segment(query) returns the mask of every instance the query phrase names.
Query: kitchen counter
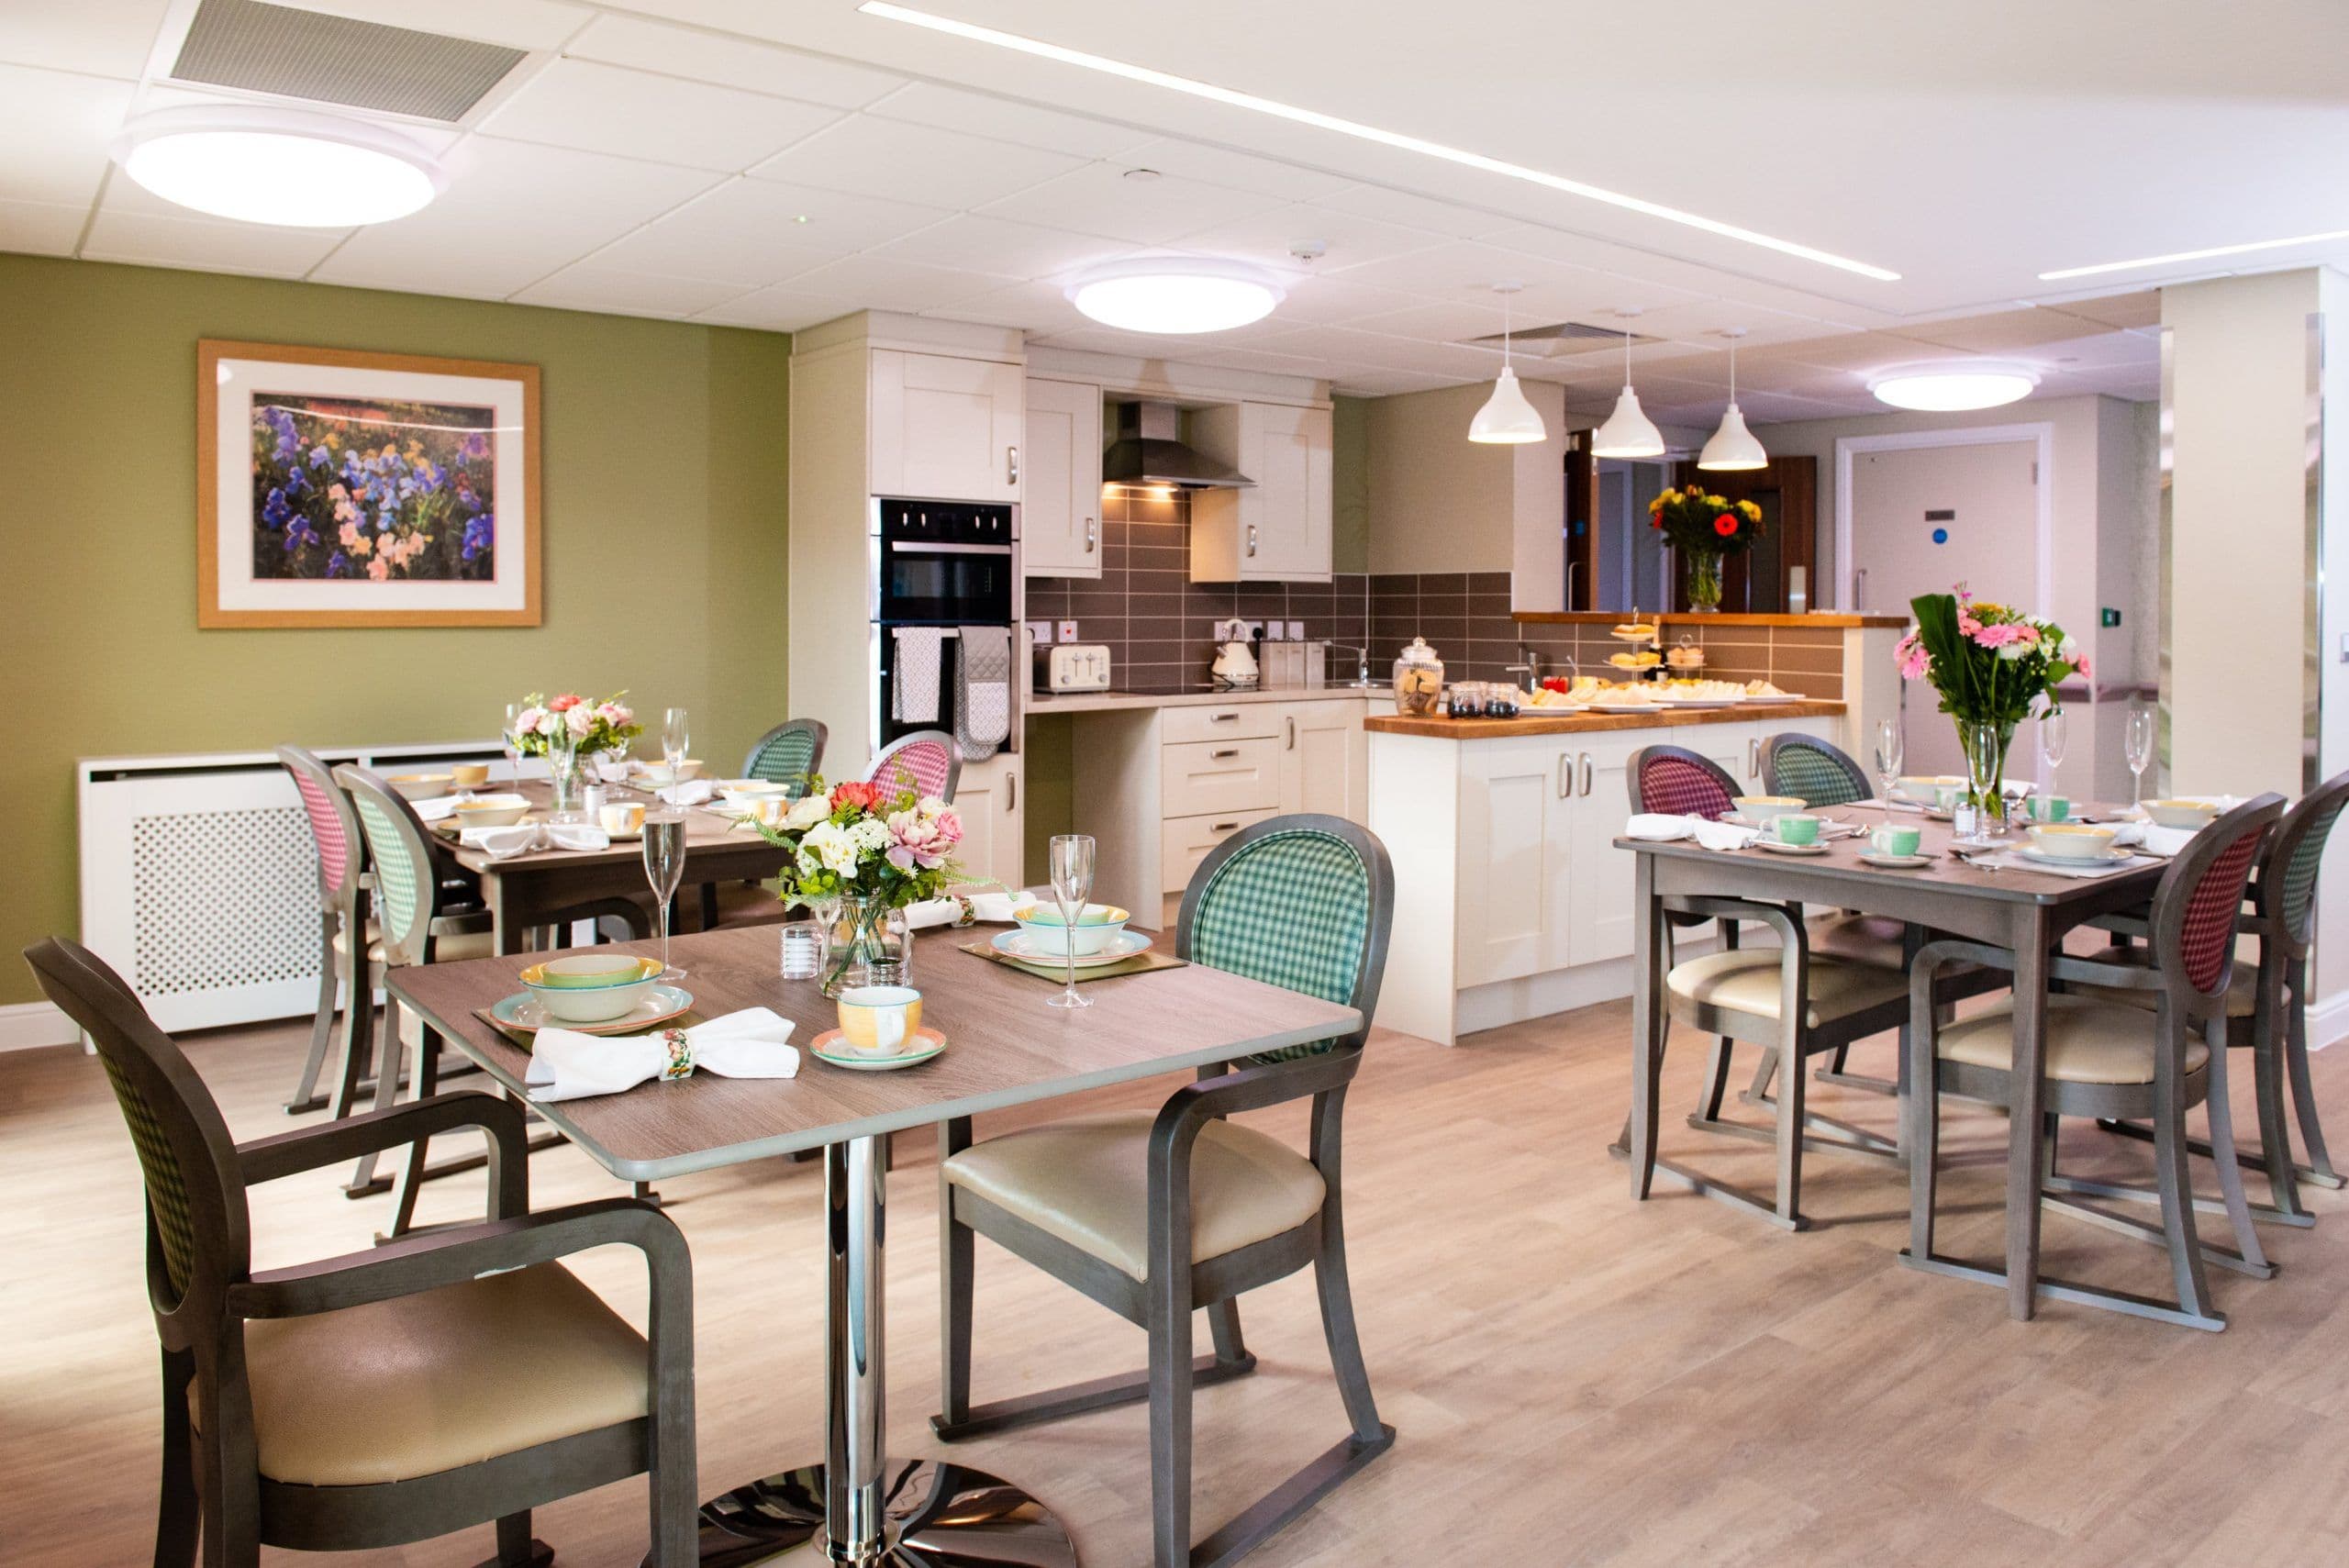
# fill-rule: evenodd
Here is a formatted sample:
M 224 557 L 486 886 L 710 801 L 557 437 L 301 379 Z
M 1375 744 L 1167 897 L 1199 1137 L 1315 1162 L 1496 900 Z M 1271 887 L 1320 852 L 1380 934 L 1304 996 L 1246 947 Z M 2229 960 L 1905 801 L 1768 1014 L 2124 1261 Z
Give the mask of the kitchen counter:
M 1392 707 L 1392 687 L 1383 684 L 1367 689 L 1349 684 L 1325 684 L 1243 691 L 1193 690 L 1147 693 L 1117 691 L 1097 692 L 1030 693 L 1026 699 L 1026 715 L 1032 717 L 1056 714 L 1129 711 L 1186 706 L 1214 706 L 1270 702 L 1295 702 L 1348 698 L 1377 700 Z
M 1898 628 L 1907 627 L 1909 617 L 1904 615 L 1876 615 L 1831 612 L 1811 612 L 1803 614 L 1721 612 L 1700 614 L 1648 611 L 1640 613 L 1642 624 L 1661 623 L 1696 630 L 1710 628 L 1815 628 L 1827 629 Z M 1520 623 L 1559 625 L 1607 626 L 1631 623 L 1631 616 L 1622 612 L 1591 611 L 1516 611 L 1511 617 Z
M 1374 714 L 1364 721 L 1368 732 L 1463 740 L 1721 724 L 1842 716 L 1846 706 L 1839 701 L 1788 699 L 1708 708 L 1659 708 L 1650 713 L 1624 714 L 1528 712 L 1517 718 L 1453 719 L 1442 717 L 1406 717 L 1396 714 Z

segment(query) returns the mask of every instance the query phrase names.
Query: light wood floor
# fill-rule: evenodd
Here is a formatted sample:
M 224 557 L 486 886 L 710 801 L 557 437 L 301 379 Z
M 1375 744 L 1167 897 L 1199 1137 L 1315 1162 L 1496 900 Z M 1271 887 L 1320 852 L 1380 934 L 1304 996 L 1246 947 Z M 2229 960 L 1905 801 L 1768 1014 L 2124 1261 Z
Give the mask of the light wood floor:
M 2003 1293 L 1900 1269 L 1906 1184 L 1877 1164 L 1815 1157 L 1805 1197 L 1827 1229 L 1790 1237 L 1669 1188 L 1638 1207 L 1604 1149 L 1624 1115 L 1627 1009 L 1619 1004 L 1491 1034 L 1450 1051 L 1396 1036 L 1376 1039 L 1349 1109 L 1347 1199 L 1357 1298 L 1374 1384 L 1398 1447 L 1259 1553 L 1262 1564 L 1975 1564 L 2342 1563 L 2349 1551 L 2349 1201 L 2318 1192 L 2319 1229 L 2263 1232 L 2284 1272 L 2272 1284 L 2215 1274 L 2231 1330 L 2212 1336 L 2053 1305 L 2029 1326 L 2007 1320 Z M 72 1051 L 0 1055 L 0 1559 L 18 1566 L 145 1562 L 157 1462 L 155 1354 L 141 1284 L 134 1159 L 96 1063 Z M 820 1453 L 819 1169 L 769 1162 L 668 1184 L 696 1267 L 702 1491 Z M 1303 1276 L 1248 1298 L 1245 1328 L 1264 1371 L 1199 1396 L 1197 1526 L 1204 1530 L 1343 1430 Z M 1126 1568 L 1147 1554 L 1146 1428 L 1139 1407 L 952 1451 L 1030 1487 L 1064 1518 L 1092 1568 Z M 1139 1332 L 981 1242 L 976 1391 L 982 1399 L 1139 1366 Z M 937 1393 L 934 1171 L 927 1139 L 907 1140 L 890 1189 L 889 1427 L 896 1451 L 938 1453 L 924 1424 Z M 301 1038 L 282 1027 L 194 1040 L 190 1051 L 241 1138 L 279 1130 Z M 255 1193 L 258 1266 L 365 1246 L 385 1202 L 349 1203 L 323 1173 Z M 2003 1120 L 1959 1106 L 1947 1122 L 1944 1248 L 1986 1259 L 1998 1248 Z M 634 1565 L 643 1549 L 640 1482 L 542 1509 L 538 1529 L 570 1564 Z M 2054 1216 L 2045 1223 L 2049 1272 L 2152 1292 L 2167 1289 L 2157 1251 Z M 1769 1151 L 1697 1134 L 1667 1118 L 1665 1150 L 1764 1187 Z M 540 1206 L 612 1195 L 616 1185 L 572 1150 L 538 1156 L 533 1194 Z M 2065 1168 L 2144 1171 L 2143 1151 L 2067 1123 Z M 490 1550 L 481 1530 L 342 1562 L 464 1565 Z M 629 1312 L 641 1289 L 623 1254 L 589 1256 L 581 1272 Z M 2349 1048 L 2320 1054 L 2317 1079 L 2349 1141 Z M 1891 1102 L 1820 1089 L 1820 1108 L 1889 1132 Z M 474 1178 L 430 1189 L 424 1218 L 456 1218 L 480 1203 Z M 1693 1104 L 1695 1052 L 1683 1048 L 1666 1073 L 1669 1106 Z M 1087 1102 L 1155 1104 L 1163 1083 Z

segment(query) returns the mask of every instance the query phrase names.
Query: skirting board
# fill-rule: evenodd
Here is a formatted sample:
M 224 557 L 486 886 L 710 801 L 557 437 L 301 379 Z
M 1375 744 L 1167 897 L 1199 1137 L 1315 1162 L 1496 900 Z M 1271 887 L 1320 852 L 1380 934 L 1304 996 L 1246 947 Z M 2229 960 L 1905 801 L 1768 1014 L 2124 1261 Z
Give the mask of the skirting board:
M 46 1001 L 0 1006 L 0 1051 L 72 1044 L 79 1040 L 79 1030 L 63 1012 Z
M 2349 992 L 2343 992 L 2320 1000 L 2309 1009 L 2307 1026 L 2310 1049 L 2322 1049 L 2349 1036 Z

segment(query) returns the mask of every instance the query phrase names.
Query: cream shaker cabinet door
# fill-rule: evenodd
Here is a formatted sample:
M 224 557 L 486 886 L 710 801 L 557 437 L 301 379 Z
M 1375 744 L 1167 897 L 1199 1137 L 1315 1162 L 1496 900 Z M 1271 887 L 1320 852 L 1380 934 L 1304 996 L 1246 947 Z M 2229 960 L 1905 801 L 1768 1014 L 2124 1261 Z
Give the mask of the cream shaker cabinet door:
M 1025 575 L 1094 579 L 1102 575 L 1101 475 L 1101 392 L 1095 385 L 1030 378 L 1026 383 L 1024 474 L 1020 535 Z
M 992 503 L 1020 500 L 1025 379 L 1020 365 L 891 350 L 875 350 L 871 363 L 869 477 L 874 495 Z

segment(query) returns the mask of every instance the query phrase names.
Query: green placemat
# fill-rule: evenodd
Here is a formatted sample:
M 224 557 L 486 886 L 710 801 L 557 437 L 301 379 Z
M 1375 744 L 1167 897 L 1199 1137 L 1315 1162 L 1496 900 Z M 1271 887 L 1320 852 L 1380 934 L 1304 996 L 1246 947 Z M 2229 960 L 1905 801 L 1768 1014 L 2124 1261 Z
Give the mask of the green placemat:
M 1186 966 L 1188 962 L 1153 949 L 1111 964 L 1078 968 L 1074 976 L 1076 983 Z M 1013 958 L 996 951 L 989 940 L 963 945 L 963 951 L 1005 967 L 1057 984 L 1064 984 L 1068 978 L 1067 966 L 1039 964 Z

